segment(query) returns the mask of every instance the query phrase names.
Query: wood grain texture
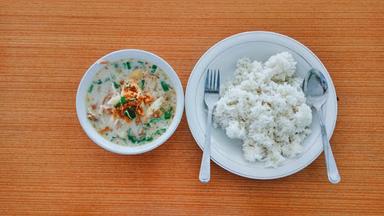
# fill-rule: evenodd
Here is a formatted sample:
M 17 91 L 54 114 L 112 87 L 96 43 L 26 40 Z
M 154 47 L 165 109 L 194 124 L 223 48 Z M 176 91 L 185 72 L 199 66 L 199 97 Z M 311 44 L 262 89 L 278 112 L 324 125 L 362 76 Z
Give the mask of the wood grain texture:
M 305 0 L 258 0 L 236 1 L 231 0 L 145 1 L 101 1 L 97 0 L 77 1 L 8 1 L 0 0 L 0 215 L 209 215 L 384 215 L 384 60 L 384 1 L 378 0 L 335 1 Z M 75 94 L 81 77 L 90 64 L 103 55 L 111 51 L 124 48 L 136 48 L 151 51 L 163 57 L 175 68 L 185 87 L 191 71 L 198 58 L 212 45 L 227 36 L 248 30 L 268 30 L 288 35 L 304 43 L 318 55 L 331 73 L 340 100 L 337 127 L 331 140 L 342 178 L 342 183 L 336 186 L 327 182 L 323 155 L 302 172 L 286 178 L 270 181 L 255 181 L 236 176 L 215 165 L 212 168 L 212 183 L 202 186 L 197 179 L 201 154 L 190 133 L 185 116 L 176 132 L 168 142 L 150 153 L 137 156 L 120 156 L 102 150 L 89 140 L 78 123 L 75 110 Z

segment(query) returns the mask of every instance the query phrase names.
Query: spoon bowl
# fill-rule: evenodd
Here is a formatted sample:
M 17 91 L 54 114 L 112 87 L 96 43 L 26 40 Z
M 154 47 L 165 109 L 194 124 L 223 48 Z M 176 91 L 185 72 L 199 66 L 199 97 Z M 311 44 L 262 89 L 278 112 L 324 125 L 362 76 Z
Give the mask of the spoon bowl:
M 328 97 L 328 85 L 326 79 L 322 73 L 316 69 L 312 68 L 308 73 L 303 82 L 303 90 L 306 96 L 308 104 L 313 107 L 318 111 L 320 110 L 322 105 L 325 104 Z

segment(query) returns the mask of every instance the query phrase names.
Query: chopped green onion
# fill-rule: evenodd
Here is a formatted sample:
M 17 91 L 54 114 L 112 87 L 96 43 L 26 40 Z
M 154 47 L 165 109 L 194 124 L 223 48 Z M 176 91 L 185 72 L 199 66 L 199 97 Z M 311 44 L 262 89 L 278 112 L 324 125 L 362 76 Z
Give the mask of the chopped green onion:
M 126 103 L 127 103 L 127 101 L 125 97 L 126 96 L 122 96 L 120 99 L 120 101 L 114 105 L 115 108 L 120 106 Z
M 144 66 L 144 62 L 142 61 L 136 61 L 143 66 Z
M 134 108 L 131 107 L 127 109 L 124 111 L 124 113 L 128 118 L 133 119 L 137 116 L 136 115 Z
M 94 82 L 96 84 L 102 84 L 102 80 L 100 79 Z
M 136 144 L 134 143 L 137 143 L 137 138 L 133 135 L 131 133 L 131 127 L 128 131 L 128 136 L 127 134 L 128 141 L 129 139 L 132 143 Z
M 122 105 L 126 103 L 127 101 L 125 97 L 126 96 L 122 96 L 120 99 L 120 104 Z
M 144 137 L 146 136 L 142 137 L 138 139 L 138 143 L 140 143 L 146 141 L 146 137 Z
M 139 86 L 141 90 L 144 90 L 145 80 L 141 80 L 139 83 Z
M 163 134 L 166 130 L 165 128 L 160 128 L 162 129 L 159 129 L 155 131 L 155 135 L 159 135 Z
M 167 111 L 165 112 L 164 113 L 164 119 L 170 119 L 172 115 L 172 112 L 171 111 Z
M 132 143 L 136 144 L 134 143 L 137 143 L 137 140 L 135 136 L 129 135 L 128 136 L 128 141 L 129 139 Z
M 130 70 L 131 69 L 131 65 L 129 61 L 122 63 L 124 68 Z
M 88 90 L 89 93 L 91 93 L 93 89 L 94 85 L 92 84 L 91 84 Z
M 151 69 L 151 73 L 155 73 L 157 69 L 157 65 L 152 65 Z
M 160 82 L 162 87 L 164 91 L 168 91 L 169 89 L 169 85 L 164 81 L 162 81 Z
M 162 120 L 161 118 L 151 118 L 149 122 L 150 123 L 156 123 Z
M 137 138 L 131 135 L 129 135 L 131 141 L 135 143 L 149 142 L 153 140 L 153 137 L 146 137 L 145 135 L 139 138 Z
M 151 137 L 147 137 L 145 133 L 143 136 L 137 137 L 131 134 L 131 129 L 129 129 L 128 132 L 128 137 L 131 141 L 131 142 L 140 144 L 141 143 L 147 141 L 151 141 L 151 138 L 154 139 Z
M 120 87 L 120 83 L 119 85 L 118 83 L 114 81 L 113 84 L 115 89 L 118 89 Z
M 167 112 L 164 108 L 161 108 L 161 109 L 164 114 L 163 114 L 162 118 L 166 120 L 171 118 L 172 117 L 172 113 L 173 109 L 171 106 L 168 110 Z

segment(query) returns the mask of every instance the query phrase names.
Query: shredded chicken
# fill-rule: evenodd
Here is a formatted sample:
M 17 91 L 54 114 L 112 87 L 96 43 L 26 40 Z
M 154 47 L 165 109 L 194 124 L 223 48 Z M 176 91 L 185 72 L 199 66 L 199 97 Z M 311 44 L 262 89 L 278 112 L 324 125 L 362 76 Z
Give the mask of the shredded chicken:
M 92 121 L 97 121 L 96 115 L 89 111 L 87 114 L 87 118 Z

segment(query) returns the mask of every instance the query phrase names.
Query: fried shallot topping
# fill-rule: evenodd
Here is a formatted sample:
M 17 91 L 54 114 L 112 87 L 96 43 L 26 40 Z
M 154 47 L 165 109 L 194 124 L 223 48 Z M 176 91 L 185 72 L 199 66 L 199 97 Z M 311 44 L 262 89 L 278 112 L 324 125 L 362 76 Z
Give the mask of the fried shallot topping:
M 141 121 L 140 117 L 144 116 L 144 110 L 142 105 L 148 105 L 152 103 L 154 98 L 147 92 L 143 92 L 139 87 L 136 80 L 131 79 L 124 82 L 122 89 L 120 101 L 116 104 L 114 109 L 112 111 L 113 115 L 117 117 L 121 118 L 129 122 L 136 118 L 136 123 Z

